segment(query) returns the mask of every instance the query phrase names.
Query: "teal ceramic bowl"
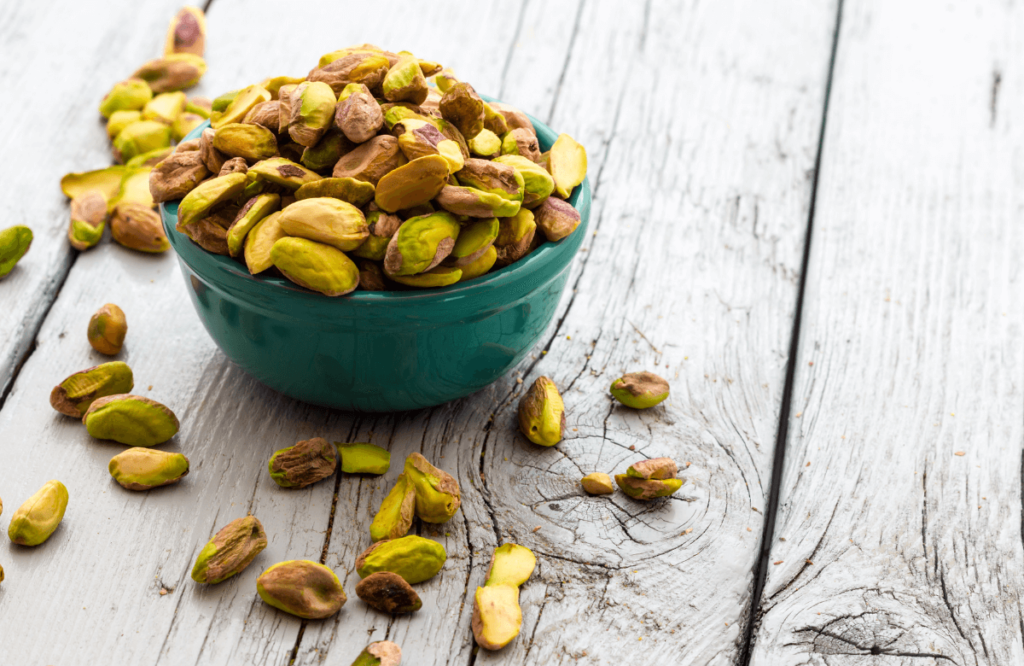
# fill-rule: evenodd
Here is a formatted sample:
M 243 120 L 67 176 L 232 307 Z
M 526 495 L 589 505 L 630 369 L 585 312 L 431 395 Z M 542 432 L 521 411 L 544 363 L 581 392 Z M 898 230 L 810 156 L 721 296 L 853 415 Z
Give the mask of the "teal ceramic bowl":
M 190 298 L 208 332 L 226 356 L 267 386 L 301 401 L 338 409 L 377 412 L 399 411 L 427 407 L 464 397 L 491 384 L 524 358 L 548 327 L 567 282 L 572 262 L 589 227 L 591 192 L 588 180 L 573 192 L 570 201 L 581 214 L 581 224 L 572 235 L 556 243 L 546 242 L 519 262 L 475 279 L 444 288 L 389 292 L 356 291 L 334 299 L 306 290 L 282 278 L 251 276 L 243 262 L 205 252 L 176 230 L 177 201 L 160 205 L 166 234 L 179 259 Z M 549 149 L 558 135 L 531 116 L 543 151 Z M 208 123 L 194 130 L 187 138 L 197 138 Z

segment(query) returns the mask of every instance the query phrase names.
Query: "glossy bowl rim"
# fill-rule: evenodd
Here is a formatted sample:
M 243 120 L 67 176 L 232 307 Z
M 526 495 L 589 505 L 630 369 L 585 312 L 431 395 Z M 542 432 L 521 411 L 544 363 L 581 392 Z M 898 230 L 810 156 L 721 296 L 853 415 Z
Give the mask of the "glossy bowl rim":
M 553 263 L 568 265 L 576 255 L 589 226 L 589 210 L 592 192 L 588 177 L 568 198 L 581 214 L 581 221 L 574 233 L 556 242 L 546 241 L 535 250 L 519 261 L 471 280 L 444 287 L 410 291 L 373 291 L 357 290 L 338 298 L 332 298 L 303 288 L 283 278 L 253 276 L 234 258 L 212 254 L 195 245 L 185 236 L 176 230 L 178 200 L 159 204 L 163 226 L 177 257 L 194 272 L 207 279 L 210 273 L 219 270 L 245 282 L 257 291 L 271 297 L 275 294 L 308 297 L 319 303 L 347 302 L 351 304 L 392 303 L 415 301 L 419 303 L 465 297 L 490 289 L 508 286 Z M 530 114 L 526 114 L 537 131 L 539 139 L 542 133 L 552 144 L 558 135 L 551 128 Z M 186 136 L 183 141 L 199 137 L 204 129 L 211 125 L 207 119 Z M 497 101 L 490 97 L 481 96 L 488 101 Z M 168 204 L 173 204 L 173 211 L 168 210 Z M 184 252 L 179 247 L 189 247 Z

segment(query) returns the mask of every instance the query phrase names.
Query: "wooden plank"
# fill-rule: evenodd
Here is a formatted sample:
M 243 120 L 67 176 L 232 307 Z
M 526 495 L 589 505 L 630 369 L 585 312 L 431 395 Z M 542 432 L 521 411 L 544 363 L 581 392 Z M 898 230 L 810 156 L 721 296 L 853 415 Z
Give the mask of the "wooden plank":
M 27 3 L 4 3 L 0 8 L 0 86 L 11 93 L 6 123 L 9 129 L 0 135 L 0 152 L 7 157 L 0 164 L 0 176 L 9 195 L 0 200 L 0 229 L 20 223 L 29 226 L 35 235 L 32 248 L 0 286 L 0 397 L 8 388 L 13 374 L 29 352 L 35 335 L 68 272 L 75 253 L 66 240 L 69 210 L 58 183 L 65 173 L 105 167 L 113 163 L 104 123 L 98 112 L 99 102 L 112 84 L 130 75 L 140 64 L 161 54 L 167 23 L 181 4 L 179 0 L 139 3 L 128 0 L 112 0 L 103 4 L 102 11 L 86 3 L 48 1 Z
M 1011 111 L 1024 100 L 1018 68 L 1024 49 L 1014 28 L 1024 20 L 1024 8 L 1010 4 L 967 5 L 866 0 L 846 3 L 839 42 L 814 229 L 780 508 L 752 664 L 862 665 L 878 654 L 886 664 L 1023 664 L 1022 636 L 1021 456 L 1024 416 L 1020 379 L 1024 369 L 1021 258 L 1024 248 L 1017 166 L 1024 125 Z

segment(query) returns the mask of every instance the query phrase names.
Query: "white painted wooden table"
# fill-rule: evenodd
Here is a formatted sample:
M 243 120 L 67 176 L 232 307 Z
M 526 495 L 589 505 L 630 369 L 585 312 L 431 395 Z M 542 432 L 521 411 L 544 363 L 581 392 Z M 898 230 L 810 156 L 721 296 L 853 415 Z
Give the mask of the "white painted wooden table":
M 72 497 L 64 524 L 42 548 L 0 545 L 0 664 L 349 664 L 366 643 L 387 638 L 402 646 L 406 664 L 978 664 L 1023 664 L 1021 482 L 1024 417 L 1024 8 L 1018 3 L 909 0 L 636 0 L 323 2 L 298 14 L 271 0 L 214 0 L 209 8 L 208 72 L 199 90 L 211 96 L 270 75 L 304 73 L 322 53 L 360 41 L 408 50 L 451 66 L 479 89 L 530 111 L 588 147 L 594 196 L 592 227 L 553 325 L 531 358 L 489 390 L 435 409 L 386 417 L 332 412 L 285 399 L 246 376 L 217 350 L 192 311 L 174 256 L 141 256 L 108 242 L 77 257 L 64 238 L 68 207 L 56 184 L 63 173 L 108 165 L 108 143 L 95 108 L 106 89 L 156 52 L 178 0 L 66 2 L 0 3 L 0 80 L 8 95 L 6 131 L 0 135 L 1 225 L 29 224 L 37 235 L 32 250 L 0 287 L 0 495 L 7 503 L 0 530 L 20 502 L 51 477 L 66 483 Z M 464 511 L 440 530 L 422 529 L 450 553 L 443 573 L 419 588 L 425 609 L 410 617 L 383 617 L 355 599 L 353 560 L 368 544 L 368 524 L 401 465 L 379 480 L 343 477 L 293 493 L 277 489 L 264 470 L 271 451 L 316 436 L 386 445 L 398 461 L 417 450 L 458 476 Z M 181 485 L 138 495 L 113 484 L 105 465 L 121 447 L 100 443 L 47 405 L 50 388 L 69 373 L 103 360 L 84 343 L 87 317 L 105 301 L 122 305 L 131 327 L 123 357 L 135 370 L 137 391 L 169 404 L 182 419 L 182 431 L 167 448 L 188 454 L 194 469 Z M 538 553 L 538 570 L 522 590 L 523 633 L 503 652 L 475 651 L 470 628 L 471 601 L 496 544 L 520 542 Z M 306 623 L 265 606 L 255 594 L 255 578 L 271 562 L 321 558 L 341 576 L 351 600 L 334 619 Z M 225 584 L 202 589 L 188 578 L 196 552 L 221 525 L 251 511 L 265 524 L 271 544 L 251 568 Z M 585 495 L 575 481 L 586 472 L 621 472 L 633 459 L 668 455 L 688 465 L 680 496 L 656 504 Z M 553 450 L 532 446 L 515 434 L 514 413 L 521 390 L 544 373 L 564 390 L 569 436 Z M 616 408 L 605 389 L 621 372 L 649 368 L 672 382 L 672 401 L 645 413 Z

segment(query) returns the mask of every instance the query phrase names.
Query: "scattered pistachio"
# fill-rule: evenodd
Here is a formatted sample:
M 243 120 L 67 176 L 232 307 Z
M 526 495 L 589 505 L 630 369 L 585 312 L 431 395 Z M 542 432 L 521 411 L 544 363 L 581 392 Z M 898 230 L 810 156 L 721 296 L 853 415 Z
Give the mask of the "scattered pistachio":
M 179 426 L 178 420 L 170 409 L 159 403 L 145 397 L 127 394 L 117 394 L 95 399 L 82 418 L 90 435 L 98 439 L 107 439 L 131 446 L 156 446 L 166 441 L 177 433 Z
M 484 587 L 478 587 L 474 599 L 474 605 L 471 623 L 473 633 L 478 645 L 489 650 L 497 650 L 503 648 L 518 636 L 522 623 L 522 613 L 519 603 L 519 588 L 509 583 Z
M 92 315 L 88 324 L 87 335 L 90 345 L 97 351 L 103 354 L 111 356 L 117 355 L 121 351 L 127 330 L 127 324 L 125 315 L 121 308 L 114 304 L 109 303 L 102 306 L 97 312 Z
M 379 571 L 388 571 L 399 575 L 412 585 L 429 580 L 440 571 L 446 559 L 446 554 L 442 545 L 434 541 L 414 535 L 410 535 L 396 539 L 378 541 L 360 555 L 355 562 L 356 570 L 361 579 Z
M 244 570 L 268 544 L 266 533 L 260 521 L 254 516 L 250 515 L 233 521 L 220 530 L 204 547 L 199 554 L 190 576 L 194 581 L 204 584 L 214 584 L 222 582 Z
M 175 483 L 189 473 L 189 460 L 181 453 L 170 453 L 142 447 L 133 447 L 113 457 L 110 462 L 108 468 L 111 475 L 117 483 L 127 489 L 141 491 Z
M 57 528 L 63 519 L 69 499 L 67 488 L 60 481 L 52 480 L 47 483 L 14 512 L 8 530 L 9 539 L 14 543 L 26 546 L 36 546 L 45 542 Z
M 613 396 L 624 405 L 637 409 L 646 409 L 654 406 L 664 401 L 668 397 L 670 389 L 668 382 L 659 376 L 649 372 L 627 373 L 612 383 L 610 390 Z
M 564 404 L 555 384 L 548 377 L 540 376 L 520 401 L 518 412 L 520 430 L 531 442 L 544 446 L 553 446 L 561 440 L 565 426 Z
M 408 582 L 397 574 L 386 571 L 379 571 L 369 575 L 358 582 L 356 586 L 356 593 L 359 598 L 372 607 L 382 612 L 392 614 L 402 614 L 417 611 L 422 607 L 422 602 L 418 595 Z
M 308 619 L 320 619 L 332 616 L 338 612 L 347 600 L 341 582 L 331 569 L 319 563 L 305 560 L 293 560 L 275 564 L 262 573 L 257 580 L 257 590 L 260 597 L 269 605 L 301 618 Z
M 332 475 L 337 467 L 337 457 L 335 448 L 323 438 L 317 437 L 309 440 L 300 441 L 296 445 L 279 450 L 270 458 L 268 465 L 271 477 L 279 486 L 286 488 L 303 488 Z
M 82 418 L 94 401 L 104 397 L 128 393 L 134 386 L 132 370 L 126 363 L 115 361 L 85 369 L 69 376 L 53 389 L 50 396 L 50 404 L 58 412 L 76 418 Z
M 607 474 L 599 472 L 594 472 L 582 478 L 581 483 L 585 491 L 591 495 L 600 495 L 611 494 L 615 491 L 612 482 L 611 477 Z

